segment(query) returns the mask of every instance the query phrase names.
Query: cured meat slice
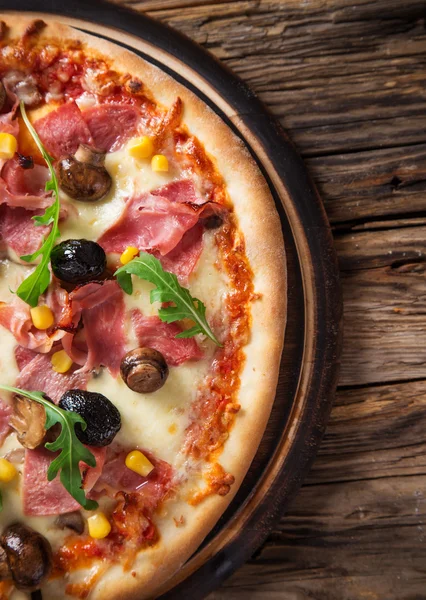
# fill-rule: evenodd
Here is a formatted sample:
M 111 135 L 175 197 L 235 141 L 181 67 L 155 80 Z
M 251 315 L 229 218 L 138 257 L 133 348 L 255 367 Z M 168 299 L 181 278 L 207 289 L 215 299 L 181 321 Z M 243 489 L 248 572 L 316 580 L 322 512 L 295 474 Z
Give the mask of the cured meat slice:
M 188 360 L 198 360 L 202 358 L 203 354 L 194 338 L 176 338 L 175 336 L 182 331 L 177 323 L 167 323 L 163 322 L 156 316 L 143 316 L 139 309 L 134 309 L 131 314 L 133 326 L 140 345 L 152 348 L 162 353 L 169 365 L 174 366 L 180 365 Z
M 83 117 L 88 126 L 96 147 L 106 152 L 110 152 L 118 150 L 136 131 L 137 125 L 140 117 L 139 112 L 135 107 L 128 105 L 108 104 L 104 104 L 89 109 L 83 112 Z

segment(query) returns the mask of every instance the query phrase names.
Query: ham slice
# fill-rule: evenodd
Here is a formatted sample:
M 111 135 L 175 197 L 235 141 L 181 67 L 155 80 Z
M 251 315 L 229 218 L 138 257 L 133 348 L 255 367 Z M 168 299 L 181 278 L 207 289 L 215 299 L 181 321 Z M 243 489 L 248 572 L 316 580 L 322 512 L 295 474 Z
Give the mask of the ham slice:
M 33 359 L 26 363 L 22 369 L 17 379 L 16 386 L 23 389 L 43 392 L 57 404 L 64 393 L 71 389 L 86 389 L 90 374 L 86 373 L 78 372 L 73 368 L 65 374 L 56 373 L 52 368 L 50 354 L 36 354 Z
M 152 454 L 142 449 L 142 451 L 154 466 L 154 470 L 146 477 L 140 476 L 126 467 L 125 460 L 128 451 L 122 451 L 118 452 L 107 458 L 103 468 L 102 473 L 95 486 L 94 492 L 98 495 L 106 492 L 110 496 L 114 497 L 117 491 L 128 492 L 137 492 L 140 498 L 143 497 L 143 507 L 149 510 L 154 509 L 172 487 L 173 471 L 172 467 L 166 462 L 154 457 Z
M 118 150 L 131 137 L 135 134 L 140 115 L 138 110 L 134 107 L 129 105 L 107 104 L 92 107 L 82 113 L 84 119 L 87 124 L 96 147 L 106 152 L 110 152 Z
M 56 158 L 75 153 L 80 143 L 93 145 L 93 140 L 89 129 L 84 119 L 80 110 L 73 100 L 62 105 L 57 109 L 48 113 L 48 114 L 35 122 L 34 126 L 42 141 L 49 153 Z
M 200 222 L 185 233 L 178 245 L 170 252 L 163 256 L 156 254 L 162 265 L 165 270 L 174 273 L 183 284 L 186 284 L 190 275 L 194 269 L 199 259 L 203 248 L 202 239 L 204 228 Z
M 30 211 L 23 208 L 11 208 L 8 206 L 4 205 L 0 207 L 0 240 L 4 246 L 10 248 L 19 256 L 30 254 L 36 251 L 41 245 L 45 236 L 49 233 L 50 227 L 36 225 L 32 218 L 35 214 L 42 214 L 43 211 Z
M 93 282 L 75 289 L 69 296 L 67 303 L 63 310 L 62 317 L 58 326 L 72 332 L 77 326 L 81 318 L 83 323 L 87 352 L 73 343 L 72 333 L 64 337 L 63 346 L 76 363 L 83 366 L 82 371 L 85 372 L 101 366 L 106 366 L 113 376 L 118 376 L 121 360 L 126 351 L 126 341 L 124 329 L 125 321 L 125 309 L 123 293 L 116 281 L 110 280 L 103 282 L 95 283 Z
M 127 203 L 119 220 L 101 236 L 98 242 L 107 252 L 123 252 L 127 246 L 134 246 L 142 250 L 157 250 L 161 255 L 165 255 L 175 248 L 181 240 L 184 234 L 198 222 L 198 215 L 193 209 L 183 204 L 173 203 L 164 197 L 148 193 L 132 199 Z
M 12 413 L 12 408 L 8 405 L 0 398 L 0 447 L 11 430 L 10 429 L 9 420 Z
M 45 185 L 50 176 L 47 167 L 35 164 L 32 169 L 23 169 L 19 164 L 18 160 L 14 158 L 7 161 L 1 169 L 0 188 L 0 204 L 6 204 L 11 207 L 21 207 L 30 210 L 44 209 L 52 204 L 53 200 L 52 192 L 45 192 Z
M 38 448 L 34 450 L 25 450 L 25 456 L 23 474 L 23 513 L 30 516 L 41 516 L 56 515 L 74 511 L 81 508 L 64 487 L 60 481 L 60 474 L 53 480 L 49 482 L 47 478 L 48 467 L 57 454 L 43 448 Z M 101 474 L 105 458 L 106 448 L 88 448 L 94 454 L 96 461 L 96 467 L 89 467 L 81 461 L 79 466 L 83 476 L 83 487 L 87 493 L 92 489 Z
M 177 366 L 188 360 L 198 360 L 202 358 L 203 354 L 194 338 L 176 338 L 175 336 L 182 331 L 177 323 L 167 323 L 163 322 L 156 316 L 150 316 L 146 317 L 137 309 L 133 309 L 131 314 L 132 322 L 138 341 L 141 346 L 149 347 L 155 349 L 163 354 L 168 364 L 172 366 Z
M 189 179 L 185 179 L 183 180 L 175 181 L 165 185 L 158 189 L 153 191 L 152 193 L 163 197 L 169 200 L 169 201 L 184 204 L 190 204 L 198 206 L 202 206 L 207 201 L 197 194 L 193 182 Z

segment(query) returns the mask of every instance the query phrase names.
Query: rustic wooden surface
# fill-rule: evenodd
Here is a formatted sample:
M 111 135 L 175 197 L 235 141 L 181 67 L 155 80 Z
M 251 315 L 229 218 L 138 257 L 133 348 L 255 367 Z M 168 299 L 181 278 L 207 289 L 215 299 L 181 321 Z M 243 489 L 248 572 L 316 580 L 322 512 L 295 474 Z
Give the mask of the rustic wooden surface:
M 323 197 L 333 227 L 341 266 L 345 307 L 345 339 L 339 392 L 325 438 L 309 479 L 260 552 L 208 600 L 420 600 L 426 597 L 426 324 L 426 0 L 128 0 L 124 3 L 166 22 L 208 48 L 251 85 L 287 129 L 301 151 Z

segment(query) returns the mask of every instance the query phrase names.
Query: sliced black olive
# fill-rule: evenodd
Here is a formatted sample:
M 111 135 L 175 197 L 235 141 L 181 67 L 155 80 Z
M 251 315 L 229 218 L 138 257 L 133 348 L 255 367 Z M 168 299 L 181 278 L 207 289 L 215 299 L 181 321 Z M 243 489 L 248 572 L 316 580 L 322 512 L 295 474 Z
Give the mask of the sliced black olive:
M 99 200 L 105 196 L 110 190 L 112 183 L 112 179 L 104 165 L 105 154 L 97 150 L 81 144 L 75 155 L 69 155 L 60 159 L 56 166 L 56 172 L 59 182 L 60 187 L 73 199 L 84 202 L 94 202 Z
M 9 572 L 9 576 L 11 576 L 17 588 L 29 590 L 37 588 L 49 576 L 52 566 L 52 552 L 51 547 L 47 539 L 39 533 L 27 526 L 17 523 L 6 528 L 3 533 L 0 539 L 0 543 L 3 551 L 0 555 L 0 558 L 3 562 L 2 572 L 7 570 L 4 564 L 5 559 Z
M 127 353 L 122 360 L 120 367 L 121 375 L 123 380 L 129 388 L 138 393 L 150 393 L 156 391 L 162 387 L 166 381 L 168 376 L 168 366 L 162 354 L 156 350 L 151 348 L 137 348 Z
M 60 400 L 59 405 L 62 409 L 78 413 L 82 416 L 88 426 L 84 431 L 78 423 L 75 428 L 76 434 L 81 442 L 88 445 L 98 447 L 105 446 L 111 443 L 121 427 L 121 417 L 119 411 L 110 400 L 101 394 L 78 389 L 74 389 L 65 393 Z
M 51 254 L 51 264 L 54 275 L 59 279 L 66 282 L 74 284 L 85 283 L 92 280 L 99 279 L 103 273 L 106 267 L 106 255 L 102 247 L 95 242 L 83 239 L 71 239 L 63 242 L 54 247 Z

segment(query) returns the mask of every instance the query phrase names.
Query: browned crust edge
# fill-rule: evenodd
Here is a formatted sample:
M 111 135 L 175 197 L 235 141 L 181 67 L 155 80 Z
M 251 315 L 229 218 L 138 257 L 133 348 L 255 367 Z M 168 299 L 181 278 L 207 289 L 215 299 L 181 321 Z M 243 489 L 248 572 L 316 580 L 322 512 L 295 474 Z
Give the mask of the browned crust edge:
M 255 291 L 262 296 L 252 304 L 253 325 L 251 340 L 246 348 L 247 359 L 243 374 L 239 400 L 242 407 L 219 461 L 226 470 L 234 475 L 236 481 L 227 497 L 212 496 L 196 507 L 190 507 L 186 526 L 166 533 L 162 542 L 152 548 L 141 552 L 134 569 L 136 577 L 116 567 L 95 586 L 91 596 L 94 600 L 112 600 L 117 597 L 127 600 L 155 597 L 167 581 L 197 548 L 229 504 L 237 491 L 253 459 L 265 429 L 275 395 L 284 336 L 286 312 L 286 277 L 285 254 L 279 218 L 267 185 L 257 166 L 242 143 L 219 117 L 197 97 L 166 74 L 137 56 L 112 43 L 83 33 L 43 15 L 48 25 L 39 35 L 43 39 L 77 39 L 87 45 L 86 51 L 97 51 L 112 60 L 117 71 L 128 72 L 142 80 L 153 94 L 163 105 L 170 106 L 178 94 L 185 106 L 183 121 L 204 145 L 225 180 L 245 239 L 246 250 L 254 275 Z M 21 14 L 5 13 L 2 18 L 10 28 L 11 38 L 20 34 L 32 19 Z M 182 505 L 161 520 L 161 526 L 170 529 L 171 513 L 188 512 L 188 505 L 180 500 Z

